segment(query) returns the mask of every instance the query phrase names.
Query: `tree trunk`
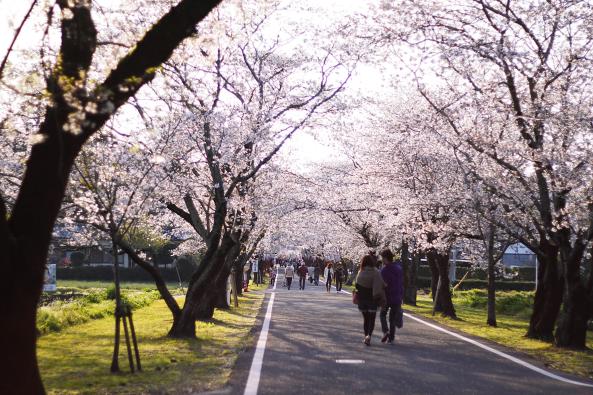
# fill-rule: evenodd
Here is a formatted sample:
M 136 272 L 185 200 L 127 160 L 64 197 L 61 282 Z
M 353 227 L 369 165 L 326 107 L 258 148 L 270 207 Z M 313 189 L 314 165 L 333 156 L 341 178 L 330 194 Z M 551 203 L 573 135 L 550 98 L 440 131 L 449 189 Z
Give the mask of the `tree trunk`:
M 207 321 L 212 319 L 215 308 L 225 309 L 229 309 L 230 307 L 227 300 L 226 295 L 229 270 L 225 269 L 222 269 L 213 280 L 212 284 L 200 300 L 195 310 L 195 318 L 198 320 Z
M 449 255 L 447 254 L 439 253 L 432 249 L 427 255 L 432 255 L 432 260 L 435 265 L 438 272 L 438 281 L 433 304 L 433 314 L 439 312 L 444 316 L 456 319 L 456 315 L 452 300 L 449 277 Z
M 237 285 L 237 272 L 236 267 L 232 269 L 231 278 L 231 289 L 234 307 L 239 307 L 238 294 L 239 287 Z
M 555 344 L 560 347 L 565 347 L 578 349 L 582 349 L 586 348 L 586 338 L 588 321 L 591 316 L 591 307 L 587 290 L 581 279 L 580 267 L 586 244 L 577 239 L 572 247 L 570 237 L 567 233 L 562 244 L 560 258 L 562 262 L 564 270 L 564 281 L 565 287 L 562 308 L 558 319 L 558 323 L 555 335 Z
M 560 309 L 562 303 L 563 291 L 563 282 L 559 273 L 558 266 L 558 247 L 547 245 L 539 247 L 545 252 L 545 255 L 538 255 L 538 286 L 536 290 L 533 309 L 528 330 L 526 337 L 552 342 L 554 338 L 553 336 L 554 328 Z
M 401 256 L 403 272 L 404 272 L 404 295 L 403 302 L 410 305 L 416 305 L 417 290 L 416 281 L 416 263 L 413 256 L 411 260 L 410 258 L 409 247 L 407 242 L 403 242 L 402 245 L 402 256 Z
M 497 327 L 496 312 L 496 294 L 495 271 L 494 243 L 494 230 L 491 226 L 491 230 L 489 234 L 488 245 L 488 268 L 487 273 L 488 277 L 487 294 L 487 324 L 490 326 Z
M 237 266 L 235 269 L 235 279 L 237 292 L 237 296 L 239 296 L 243 294 L 243 278 L 244 274 L 243 270 L 243 266 Z
M 439 273 L 436 261 L 436 252 L 428 252 L 426 255 L 426 259 L 428 264 L 431 271 L 431 296 L 434 304 L 435 298 L 437 294 L 437 290 L 439 278 Z
M 224 268 L 226 257 L 229 251 L 236 243 L 229 234 L 225 233 L 218 247 L 212 246 L 210 250 L 204 256 L 199 268 L 192 277 L 186 296 L 185 302 L 178 321 L 174 323 L 169 332 L 169 337 L 182 338 L 195 338 L 195 326 L 196 314 L 200 306 L 200 301 L 207 295 L 210 288 L 208 285 L 213 283 L 213 281 Z
M 59 210 L 66 186 L 68 175 L 75 155 L 69 146 L 71 139 L 67 134 L 58 132 L 56 124 L 48 118 L 56 114 L 50 114 L 43 127 L 49 136 L 45 142 L 33 146 L 18 196 L 10 216 L 7 215 L 4 201 L 0 198 L 0 248 L 2 252 L 0 260 L 0 268 L 2 275 L 7 281 L 0 290 L 0 314 L 2 321 L 0 328 L 0 393 L 12 393 L 43 394 L 44 390 L 37 364 L 36 351 L 36 312 L 43 285 L 44 273 L 52 230 Z
M 587 326 L 590 315 L 590 306 L 584 286 L 578 281 L 577 283 L 567 284 L 562 307 L 558 320 L 558 324 L 555 334 L 555 344 L 559 347 L 563 347 L 579 349 L 586 349 L 586 343 Z
M 230 309 L 229 299 L 228 301 L 229 284 L 230 270 L 225 270 L 219 275 L 219 279 L 217 279 L 215 294 L 214 304 L 215 308 L 222 309 Z
M 17 281 L 13 278 L 4 285 L 13 289 L 16 299 L 2 299 L 2 308 L 0 312 L 3 318 L 0 327 L 0 347 L 2 351 L 2 356 L 0 378 L 0 394 L 6 394 L 15 393 L 16 388 L 18 393 L 29 394 L 43 394 L 44 390 L 38 368 L 36 353 L 36 325 L 35 314 L 37 303 L 34 293 L 28 295 L 25 288 L 18 289 L 19 285 L 29 286 L 26 281 Z

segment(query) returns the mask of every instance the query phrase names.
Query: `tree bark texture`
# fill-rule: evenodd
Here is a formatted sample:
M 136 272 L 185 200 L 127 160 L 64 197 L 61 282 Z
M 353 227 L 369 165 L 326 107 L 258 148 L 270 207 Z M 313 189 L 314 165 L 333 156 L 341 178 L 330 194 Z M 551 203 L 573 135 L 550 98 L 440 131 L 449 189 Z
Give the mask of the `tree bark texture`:
M 402 246 L 402 252 L 401 257 L 402 265 L 404 276 L 404 295 L 403 302 L 410 305 L 416 305 L 417 291 L 416 279 L 417 277 L 417 268 L 414 255 L 410 260 L 410 255 L 408 243 L 403 241 Z
M 561 307 L 564 287 L 558 266 L 558 247 L 547 244 L 539 248 L 546 253 L 538 255 L 538 284 L 535 295 L 533 309 L 528 330 L 526 337 L 552 342 L 554 338 L 554 327 Z
M 431 259 L 436 267 L 438 276 L 438 280 L 434 297 L 433 312 L 434 313 L 438 312 L 445 316 L 452 318 L 457 318 L 452 299 L 449 277 L 449 255 L 446 253 L 439 253 L 434 250 L 430 250 L 426 256 L 431 256 Z

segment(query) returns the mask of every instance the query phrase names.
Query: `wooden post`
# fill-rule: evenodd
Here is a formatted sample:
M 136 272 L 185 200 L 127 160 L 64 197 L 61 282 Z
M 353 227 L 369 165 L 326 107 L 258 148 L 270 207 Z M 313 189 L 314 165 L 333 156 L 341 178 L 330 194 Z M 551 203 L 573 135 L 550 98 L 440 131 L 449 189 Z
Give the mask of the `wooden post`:
M 128 314 L 130 326 L 130 328 L 133 344 L 136 360 L 137 370 L 140 371 L 142 370 L 141 365 L 141 363 L 139 351 L 136 334 L 135 335 L 135 330 L 132 317 L 132 313 L 131 308 L 129 311 L 128 309 Z
M 127 322 L 128 316 L 125 312 L 122 318 L 125 336 L 128 358 L 131 372 L 134 373 L 135 370 L 131 347 L 130 339 Z

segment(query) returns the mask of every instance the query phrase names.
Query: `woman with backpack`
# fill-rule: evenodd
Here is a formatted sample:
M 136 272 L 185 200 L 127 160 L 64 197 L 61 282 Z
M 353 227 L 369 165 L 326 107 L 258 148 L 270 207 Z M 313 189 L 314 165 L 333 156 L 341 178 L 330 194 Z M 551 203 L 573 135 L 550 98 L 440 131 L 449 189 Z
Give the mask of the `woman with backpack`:
M 375 260 L 371 255 L 367 255 L 362 258 L 359 272 L 355 281 L 355 291 L 359 310 L 363 316 L 364 338 L 363 343 L 370 347 L 371 337 L 374 329 L 377 307 L 385 305 L 385 285 L 380 272 L 375 266 Z
M 328 293 L 331 291 L 332 281 L 334 276 L 333 263 L 329 262 L 326 267 L 324 271 L 324 276 L 326 284 L 326 289 Z

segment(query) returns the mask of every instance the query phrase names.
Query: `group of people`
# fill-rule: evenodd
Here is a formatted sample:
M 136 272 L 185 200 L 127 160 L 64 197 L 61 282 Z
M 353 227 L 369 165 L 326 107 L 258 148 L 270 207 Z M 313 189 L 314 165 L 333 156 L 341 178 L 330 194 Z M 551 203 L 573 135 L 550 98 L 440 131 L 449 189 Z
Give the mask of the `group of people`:
M 355 283 L 353 298 L 363 316 L 364 344 L 370 346 L 375 324 L 377 310 L 380 310 L 380 321 L 383 334 L 380 342 L 390 344 L 394 343 L 396 328 L 401 328 L 403 324 L 403 312 L 402 308 L 403 290 L 403 271 L 399 261 L 394 261 L 394 255 L 388 248 L 381 252 L 379 261 L 374 252 L 364 256 L 361 261 Z M 285 269 L 285 285 L 290 291 L 295 274 L 299 277 L 299 290 L 305 290 L 307 276 L 311 284 L 319 285 L 321 270 L 319 265 L 307 267 L 303 261 L 296 263 L 297 269 L 290 261 Z M 341 293 L 343 285 L 348 279 L 349 274 L 342 264 L 337 264 L 334 268 L 334 263 L 328 262 L 323 271 L 325 280 L 326 292 L 330 292 L 334 283 L 337 291 Z M 272 283 L 276 280 L 274 272 Z
M 360 266 L 359 272 L 356 278 L 355 294 L 352 300 L 358 304 L 358 308 L 363 317 L 364 338 L 363 342 L 369 347 L 371 343 L 371 339 L 375 326 L 376 312 L 380 307 L 380 319 L 383 336 L 380 342 L 393 344 L 395 336 L 396 328 L 401 328 L 403 324 L 402 300 L 403 296 L 403 272 L 400 262 L 394 262 L 394 254 L 387 248 L 379 254 L 383 265 L 381 270 L 377 269 L 377 258 L 370 254 L 363 257 Z
M 291 262 L 285 267 L 285 284 L 288 290 L 291 289 L 293 278 L 296 274 L 299 278 L 299 289 L 304 291 L 307 277 L 308 276 L 310 284 L 319 285 L 321 270 L 318 266 L 314 266 L 307 267 L 303 261 L 296 270 Z M 348 273 L 342 264 L 338 264 L 334 270 L 333 262 L 328 262 L 324 270 L 324 274 L 326 290 L 329 294 L 334 283 L 336 288 L 337 292 L 341 291 L 344 283 L 347 279 Z

